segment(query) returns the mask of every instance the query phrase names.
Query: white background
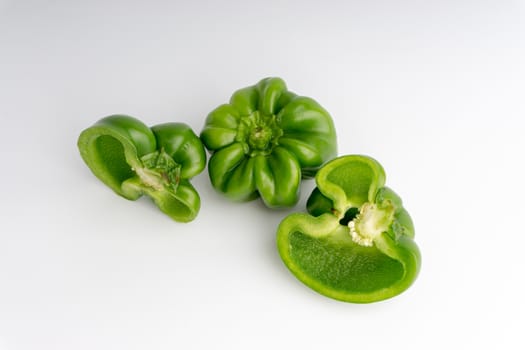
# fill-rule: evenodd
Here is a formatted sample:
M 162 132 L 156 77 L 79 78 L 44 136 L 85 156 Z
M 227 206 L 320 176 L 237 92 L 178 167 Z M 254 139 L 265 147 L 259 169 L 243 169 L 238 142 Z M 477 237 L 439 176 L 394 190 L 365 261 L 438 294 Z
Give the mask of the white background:
M 525 6 L 523 1 L 275 1 L 5 1 L 0 1 L 0 185 L 0 349 L 253 349 L 286 348 L 425 349 L 474 348 L 523 349 L 525 345 L 524 228 Z M 75 147 L 79 133 L 100 118 L 115 113 L 131 114 L 149 125 L 170 121 L 187 122 L 198 134 L 209 111 L 228 100 L 232 92 L 268 76 L 281 76 L 293 92 L 313 97 L 332 114 L 337 129 L 340 154 L 359 153 L 373 156 L 385 166 L 388 185 L 401 195 L 416 224 L 416 240 L 424 256 L 420 277 L 404 294 L 387 301 L 365 305 L 346 304 L 320 296 L 297 281 L 282 264 L 275 247 L 275 229 L 285 214 L 302 210 L 314 181 L 304 182 L 300 203 L 290 210 L 271 211 L 258 202 L 230 203 L 211 188 L 206 171 L 192 180 L 203 201 L 198 219 L 189 224 L 174 223 L 145 198 L 133 203 L 115 195 L 89 172 Z

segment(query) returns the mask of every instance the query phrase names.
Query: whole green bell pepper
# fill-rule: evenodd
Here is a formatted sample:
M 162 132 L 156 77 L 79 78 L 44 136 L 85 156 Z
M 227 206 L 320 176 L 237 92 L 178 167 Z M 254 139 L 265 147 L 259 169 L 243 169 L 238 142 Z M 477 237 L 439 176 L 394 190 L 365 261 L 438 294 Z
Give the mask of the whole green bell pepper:
M 180 222 L 189 222 L 195 218 L 200 208 L 200 196 L 188 180 L 203 171 L 206 164 L 205 150 L 200 140 L 188 125 L 181 123 L 169 123 L 157 125 L 150 128 L 135 118 L 125 115 L 114 115 L 103 118 L 80 134 L 78 144 L 81 156 L 93 173 L 97 177 L 119 195 L 130 200 L 136 200 L 144 194 L 150 196 L 161 210 L 173 219 Z
M 298 200 L 298 195 L 301 178 L 308 178 L 314 175 L 322 164 L 335 156 L 337 151 L 336 134 L 332 120 L 327 111 L 311 98 L 298 96 L 288 90 L 284 81 L 279 78 L 265 78 L 255 85 L 238 90 L 232 96 L 229 104 L 223 104 L 211 112 L 208 116 L 200 136 L 207 149 L 212 153 L 208 166 L 211 183 L 215 189 L 235 201 L 246 201 L 261 197 L 266 206 L 273 208 L 293 206 Z
M 385 173 L 381 165 L 373 159 L 365 156 L 350 155 L 337 158 L 327 163 L 318 173 L 316 177 L 317 188 L 313 191 L 307 202 L 307 209 L 311 215 L 304 213 L 294 213 L 286 217 L 277 228 L 277 245 L 282 260 L 292 273 L 305 284 L 323 295 L 342 301 L 358 303 L 369 303 L 393 297 L 408 288 L 417 277 L 421 260 L 419 249 L 413 240 L 414 236 L 414 227 L 408 212 L 403 208 L 401 198 L 385 185 Z

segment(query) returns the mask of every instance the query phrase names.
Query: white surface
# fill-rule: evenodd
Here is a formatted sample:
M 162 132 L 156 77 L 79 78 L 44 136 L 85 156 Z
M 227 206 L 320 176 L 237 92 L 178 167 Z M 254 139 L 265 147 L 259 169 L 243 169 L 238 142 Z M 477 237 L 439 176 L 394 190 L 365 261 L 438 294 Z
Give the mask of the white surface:
M 0 143 L 2 198 L 0 205 L 0 349 L 244 349 L 293 348 L 420 349 L 473 348 L 524 349 L 522 330 L 525 323 L 524 252 L 524 167 L 525 11 L 522 1 L 274 1 L 230 1 L 4 1 L 0 2 L 0 116 L 2 123 Z M 273 245 L 276 226 L 287 213 L 302 210 L 314 182 L 304 183 L 300 205 L 288 211 L 270 211 L 257 202 L 231 204 L 212 190 L 206 172 L 193 179 L 203 201 L 199 217 L 189 225 L 172 222 L 146 199 L 131 203 L 113 194 L 91 174 L 80 158 L 75 144 L 80 131 L 107 114 L 122 113 L 134 115 L 149 125 L 169 121 L 185 121 L 199 133 L 208 111 L 227 100 L 233 91 L 267 76 L 282 76 L 292 91 L 315 98 L 332 114 L 338 131 L 340 154 L 361 153 L 376 157 L 387 170 L 387 184 L 401 195 L 416 224 L 416 240 L 424 256 L 420 277 L 409 290 L 394 299 L 369 305 L 344 304 L 322 297 L 299 283 L 283 266 Z

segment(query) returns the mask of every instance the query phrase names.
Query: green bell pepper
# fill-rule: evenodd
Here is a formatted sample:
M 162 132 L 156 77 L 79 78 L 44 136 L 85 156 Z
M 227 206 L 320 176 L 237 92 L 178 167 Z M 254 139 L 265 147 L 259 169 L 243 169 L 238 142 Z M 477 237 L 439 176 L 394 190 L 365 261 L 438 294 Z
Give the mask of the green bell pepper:
M 277 232 L 277 246 L 283 262 L 298 279 L 319 293 L 338 300 L 357 303 L 368 303 L 390 298 L 406 290 L 417 277 L 421 261 L 420 252 L 414 241 L 414 226 L 408 213 L 403 207 L 400 197 L 385 186 L 385 173 L 381 165 L 373 159 L 365 156 L 351 155 L 337 158 L 327 163 L 317 174 L 316 179 L 317 187 L 312 193 L 307 202 L 308 213 L 294 213 L 286 217 L 279 226 Z
M 130 200 L 135 200 L 145 194 L 151 197 L 159 209 L 175 220 L 181 222 L 189 222 L 195 218 L 200 208 L 200 196 L 188 180 L 203 171 L 206 164 L 205 150 L 200 140 L 188 125 L 181 123 L 169 123 L 157 125 L 151 129 L 135 118 L 123 115 L 114 115 L 103 118 L 80 134 L 78 144 L 81 156 L 93 173 L 97 177 L 119 195 Z
M 273 208 L 293 206 L 298 201 L 299 187 L 301 178 L 313 177 L 322 164 L 336 156 L 337 149 L 335 129 L 331 118 L 327 111 L 311 98 L 298 96 L 288 90 L 284 81 L 279 78 L 265 78 L 255 85 L 238 90 L 232 96 L 229 104 L 224 104 L 218 107 L 209 114 L 200 136 L 205 146 L 212 153 L 208 166 L 209 175 L 213 187 L 230 199 L 238 201 L 246 201 L 261 197 L 266 206 Z

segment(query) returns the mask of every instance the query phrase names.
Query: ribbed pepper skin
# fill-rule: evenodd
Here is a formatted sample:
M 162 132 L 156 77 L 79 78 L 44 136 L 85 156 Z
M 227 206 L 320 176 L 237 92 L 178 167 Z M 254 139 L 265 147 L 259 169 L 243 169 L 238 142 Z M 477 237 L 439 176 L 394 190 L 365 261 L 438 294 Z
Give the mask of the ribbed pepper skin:
M 200 136 L 205 146 L 211 153 L 208 169 L 211 182 L 214 188 L 229 198 L 236 201 L 246 201 L 261 197 L 266 206 L 272 208 L 289 207 L 297 204 L 301 179 L 312 177 L 324 163 L 336 156 L 337 150 L 336 133 L 332 119 L 326 110 L 311 98 L 299 96 L 287 90 L 285 82 L 279 78 L 265 78 L 255 85 L 238 90 L 232 96 L 229 103 L 217 107 L 208 116 Z
M 188 180 L 201 172 L 205 168 L 206 162 L 205 150 L 200 140 L 187 124 L 179 123 L 169 123 L 157 125 L 150 128 L 137 119 L 126 115 L 112 115 L 102 119 L 81 133 L 78 140 L 78 148 L 83 159 L 96 177 L 118 194 L 130 200 L 135 200 L 144 194 L 150 196 L 159 208 L 174 220 L 187 223 L 195 218 L 200 208 L 200 197 Z
M 317 187 L 308 199 L 307 208 L 309 213 L 295 213 L 288 216 L 282 221 L 277 230 L 277 245 L 281 258 L 290 271 L 302 282 L 316 291 L 328 297 L 347 302 L 360 303 L 370 303 L 390 298 L 403 292 L 414 282 L 420 269 L 421 261 L 420 251 L 414 240 L 414 226 L 408 213 L 403 207 L 400 197 L 385 185 L 385 173 L 380 164 L 372 158 L 358 155 L 350 155 L 337 158 L 327 163 L 317 174 L 316 179 Z

